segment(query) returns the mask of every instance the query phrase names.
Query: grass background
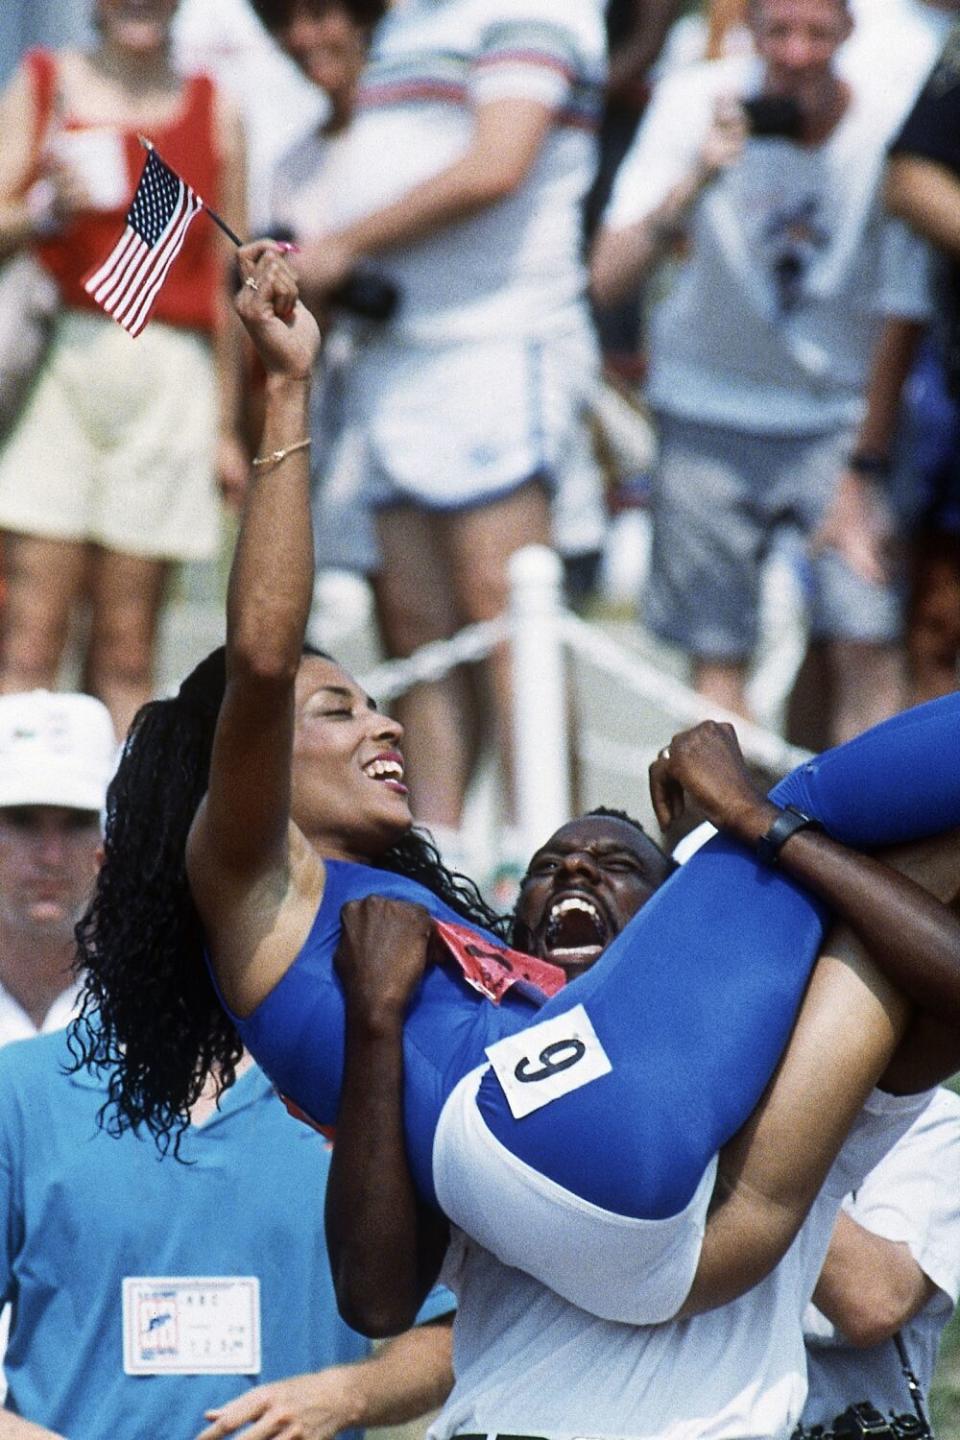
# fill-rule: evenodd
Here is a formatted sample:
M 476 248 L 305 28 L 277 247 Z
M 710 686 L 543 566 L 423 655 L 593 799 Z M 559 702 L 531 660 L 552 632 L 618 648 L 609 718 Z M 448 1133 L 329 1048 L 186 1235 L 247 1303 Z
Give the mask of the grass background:
M 930 1416 L 932 1428 L 939 1440 L 960 1440 L 960 1310 L 958 1310 L 944 1332 L 930 1396 Z M 949 1082 L 949 1088 L 960 1095 L 960 1073 Z
M 945 1331 L 932 1390 L 930 1407 L 932 1428 L 939 1440 L 960 1440 L 960 1315 L 956 1315 Z

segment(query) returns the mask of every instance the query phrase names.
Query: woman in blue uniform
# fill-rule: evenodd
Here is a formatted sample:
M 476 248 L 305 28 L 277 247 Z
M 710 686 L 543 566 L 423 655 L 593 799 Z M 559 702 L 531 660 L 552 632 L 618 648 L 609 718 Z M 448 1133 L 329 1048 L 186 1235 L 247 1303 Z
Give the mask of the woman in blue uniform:
M 730 729 L 709 724 L 679 738 L 654 766 L 652 792 L 662 819 L 676 808 L 684 786 L 723 832 L 640 912 L 591 972 L 545 1004 L 521 986 L 492 1006 L 444 964 L 428 969 L 405 1026 L 406 1143 L 419 1192 L 472 1231 L 488 1223 L 511 1186 L 523 1200 L 524 1225 L 507 1239 L 510 1259 L 596 1314 L 635 1322 L 673 1314 L 694 1280 L 719 1149 L 753 1113 L 790 1035 L 831 911 L 844 916 L 883 962 L 898 965 L 897 918 L 904 904 L 927 909 L 933 951 L 947 964 L 960 942 L 958 923 L 925 892 L 844 847 L 890 845 L 960 825 L 960 696 L 910 713 L 803 768 L 765 798 L 753 789 Z M 134 724 L 108 802 L 105 865 L 79 940 L 89 979 L 81 1046 L 93 1061 L 112 1060 L 115 1119 L 176 1137 L 204 1075 L 217 1068 L 228 1078 L 243 1041 L 285 1094 L 319 1123 L 335 1121 L 343 1059 L 344 1004 L 332 963 L 343 902 L 373 892 L 419 901 L 440 919 L 493 921 L 470 885 L 444 871 L 431 847 L 413 832 L 402 767 L 401 731 L 330 658 L 302 653 L 314 577 L 306 443 L 308 389 L 318 338 L 286 263 L 269 243 L 242 249 L 238 308 L 267 369 L 265 429 L 232 568 L 227 607 L 227 643 L 186 680 L 176 698 L 146 705 Z M 858 1035 L 856 1070 L 838 1073 L 836 1114 L 854 1114 L 883 1059 L 886 1019 Z M 644 1277 L 646 1297 L 620 1312 L 623 1266 Z

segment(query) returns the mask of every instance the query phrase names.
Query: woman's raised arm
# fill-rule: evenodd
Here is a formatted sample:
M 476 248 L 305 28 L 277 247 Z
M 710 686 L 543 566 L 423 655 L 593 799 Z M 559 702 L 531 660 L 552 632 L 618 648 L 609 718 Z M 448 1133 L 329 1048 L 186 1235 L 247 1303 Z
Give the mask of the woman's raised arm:
M 218 964 L 218 973 L 229 1002 L 243 1008 L 242 972 L 256 937 L 270 930 L 285 900 L 292 859 L 290 825 L 290 769 L 294 719 L 294 690 L 312 594 L 313 550 L 309 497 L 308 404 L 311 373 L 320 342 L 315 320 L 298 300 L 296 282 L 277 245 L 259 241 L 238 252 L 242 283 L 235 304 L 266 369 L 266 408 L 261 450 L 247 495 L 230 576 L 227 605 L 226 690 L 217 725 L 207 794 L 192 828 L 187 852 L 191 889 Z M 224 965 L 224 956 L 236 961 L 236 974 Z

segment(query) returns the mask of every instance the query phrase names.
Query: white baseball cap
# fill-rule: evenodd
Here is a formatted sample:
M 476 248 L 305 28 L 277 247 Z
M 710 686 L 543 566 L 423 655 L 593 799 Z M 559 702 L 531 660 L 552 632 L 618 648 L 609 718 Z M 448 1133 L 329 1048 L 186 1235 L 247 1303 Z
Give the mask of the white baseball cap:
M 110 715 L 104 703 L 89 695 L 37 690 L 26 693 L 0 695 L 0 808 L 31 805 L 48 805 L 97 812 L 104 810 L 108 783 L 116 765 L 118 747 Z

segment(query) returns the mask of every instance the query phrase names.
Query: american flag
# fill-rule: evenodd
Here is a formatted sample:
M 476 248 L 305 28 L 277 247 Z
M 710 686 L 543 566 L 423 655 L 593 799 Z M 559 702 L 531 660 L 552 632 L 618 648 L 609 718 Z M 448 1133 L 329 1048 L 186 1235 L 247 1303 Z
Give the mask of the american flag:
M 133 336 L 137 336 L 145 326 L 169 269 L 184 243 L 189 225 L 204 206 L 203 200 L 150 149 L 120 238 L 105 262 L 85 280 L 84 287 L 97 303 Z

